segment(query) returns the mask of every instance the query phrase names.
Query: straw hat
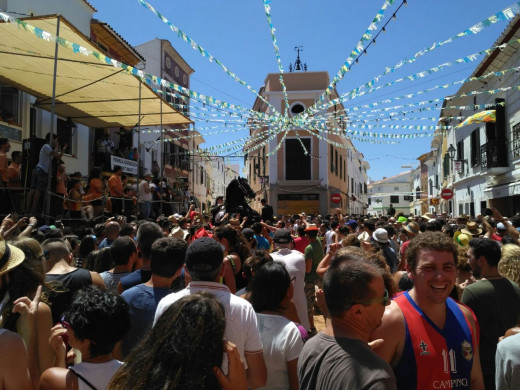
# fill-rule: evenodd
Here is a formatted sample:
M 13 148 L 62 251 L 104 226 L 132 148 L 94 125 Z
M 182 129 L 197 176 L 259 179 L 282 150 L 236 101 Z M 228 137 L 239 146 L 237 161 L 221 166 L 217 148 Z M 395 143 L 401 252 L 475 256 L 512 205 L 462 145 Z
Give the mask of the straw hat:
M 4 239 L 0 237 L 0 276 L 6 273 L 15 268 L 21 264 L 25 258 L 25 255 L 23 251 L 16 247 L 11 245 L 8 245 Z
M 454 244 L 455 242 L 458 246 L 467 247 L 468 247 L 470 241 L 472 237 L 469 235 L 460 231 L 456 231 L 453 237 Z
M 319 230 L 319 229 L 316 224 L 315 224 L 309 223 L 311 224 L 307 224 L 307 226 L 305 230 L 306 231 L 315 231 Z
M 402 227 L 408 232 L 414 235 L 416 235 L 420 233 L 420 226 L 415 222 L 410 222 Z
M 481 234 L 482 233 L 482 229 L 479 228 L 477 223 L 472 221 L 471 222 L 467 222 L 466 227 L 466 228 L 461 229 L 461 232 L 465 234 L 467 234 L 471 236 L 477 236 Z
M 188 236 L 189 232 L 177 226 L 178 227 L 174 227 L 171 231 L 170 236 L 179 238 L 184 240 L 187 236 Z
M 435 216 L 431 213 L 426 213 L 420 217 L 427 220 L 427 221 L 434 220 L 435 218 Z

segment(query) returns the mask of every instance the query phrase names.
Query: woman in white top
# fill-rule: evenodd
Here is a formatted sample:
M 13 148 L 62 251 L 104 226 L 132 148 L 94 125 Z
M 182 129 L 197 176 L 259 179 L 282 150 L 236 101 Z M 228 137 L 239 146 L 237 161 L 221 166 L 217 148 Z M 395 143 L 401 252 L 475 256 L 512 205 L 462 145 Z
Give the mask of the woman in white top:
M 55 367 L 47 369 L 42 375 L 39 388 L 45 390 L 76 389 L 81 390 L 106 389 L 112 377 L 122 364 L 121 362 L 112 358 L 112 351 L 117 342 L 121 340 L 130 328 L 128 305 L 120 296 L 95 287 L 90 287 L 78 292 L 75 296 L 69 310 L 62 319 L 61 324 L 56 325 L 52 330 L 50 341 L 56 355 Z M 66 369 L 67 345 L 80 351 L 83 362 Z
M 284 316 L 284 312 L 288 307 L 293 295 L 293 284 L 289 274 L 282 262 L 267 262 L 256 270 L 251 286 L 250 300 L 257 314 L 258 325 L 264 349 L 264 358 L 267 369 L 267 383 L 262 389 L 284 389 L 297 390 L 299 387 L 297 375 L 297 364 L 299 355 L 303 347 L 303 342 L 300 332 L 295 324 Z

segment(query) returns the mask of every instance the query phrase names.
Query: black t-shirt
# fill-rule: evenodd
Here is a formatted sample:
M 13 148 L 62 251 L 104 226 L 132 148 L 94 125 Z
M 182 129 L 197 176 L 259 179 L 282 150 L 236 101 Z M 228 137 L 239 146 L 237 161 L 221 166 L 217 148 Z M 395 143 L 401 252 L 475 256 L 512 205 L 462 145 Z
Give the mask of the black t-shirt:
M 81 289 L 92 285 L 92 278 L 89 270 L 79 268 L 71 272 L 64 274 L 46 274 L 46 282 L 52 283 L 55 288 L 53 291 L 49 291 L 49 301 L 52 314 L 53 324 L 59 322 L 63 315 L 69 308 L 76 292 Z

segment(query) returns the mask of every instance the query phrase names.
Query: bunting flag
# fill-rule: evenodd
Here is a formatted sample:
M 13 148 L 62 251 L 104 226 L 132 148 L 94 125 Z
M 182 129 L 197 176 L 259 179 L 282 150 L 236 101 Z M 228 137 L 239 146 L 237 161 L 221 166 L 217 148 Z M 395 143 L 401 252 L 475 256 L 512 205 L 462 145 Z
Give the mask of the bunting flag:
M 199 52 L 202 56 L 206 58 L 211 62 L 217 65 L 228 75 L 234 80 L 248 89 L 269 106 L 275 115 L 279 115 L 275 107 L 273 106 L 251 86 L 240 78 L 219 60 L 192 39 L 176 26 L 173 24 L 161 14 L 150 4 L 143 0 L 137 0 L 141 5 L 148 9 L 161 19 L 164 23 L 168 25 L 172 31 L 176 33 L 179 38 L 180 38 L 188 44 L 195 50 Z
M 487 110 L 475 114 L 468 117 L 461 123 L 455 126 L 455 128 L 460 128 L 467 125 L 475 123 L 492 122 L 496 122 L 496 110 Z
M 371 41 L 373 36 L 373 31 L 377 30 L 377 26 L 383 18 L 386 9 L 394 3 L 394 0 L 386 0 L 383 5 L 374 18 L 371 23 L 354 48 L 334 78 L 315 104 L 308 109 L 309 113 L 318 104 L 323 103 L 327 96 L 331 94 L 335 86 L 344 76 L 350 69 L 355 60 L 365 49 L 365 43 Z M 401 5 L 405 3 L 404 0 Z
M 231 71 L 221 62 L 169 21 L 144 0 L 138 0 L 140 4 L 154 13 L 186 42 L 203 56 L 223 69 L 230 77 L 250 90 L 269 106 L 269 113 L 263 113 L 202 94 L 125 64 L 96 51 L 91 50 L 42 30 L 0 11 L 0 19 L 28 32 L 47 42 L 56 42 L 62 47 L 84 56 L 93 56 L 101 62 L 122 69 L 148 85 L 158 94 L 176 99 L 170 105 L 180 111 L 188 111 L 195 124 L 187 133 L 177 134 L 173 129 L 141 128 L 142 133 L 168 133 L 169 137 L 145 143 L 166 142 L 231 133 L 248 132 L 246 136 L 205 149 L 208 154 L 241 149 L 250 153 L 266 145 L 272 144 L 268 156 L 279 151 L 290 131 L 298 139 L 305 155 L 311 158 L 320 158 L 309 153 L 299 135 L 310 133 L 319 139 L 339 148 L 348 149 L 355 148 L 344 140 L 386 144 L 396 144 L 401 140 L 429 137 L 452 128 L 444 123 L 433 125 L 384 124 L 384 122 L 396 120 L 423 120 L 443 122 L 466 119 L 457 128 L 473 123 L 494 121 L 496 104 L 457 106 L 446 106 L 441 109 L 471 110 L 482 109 L 488 110 L 466 118 L 462 116 L 414 117 L 409 113 L 435 110 L 439 110 L 441 104 L 460 98 L 485 94 L 495 95 L 513 90 L 520 90 L 520 86 L 510 86 L 487 90 L 477 90 L 444 97 L 388 107 L 392 102 L 403 100 L 471 81 L 496 77 L 520 70 L 520 66 L 435 86 L 427 89 L 371 103 L 342 108 L 341 113 L 329 111 L 334 105 L 348 102 L 356 98 L 404 81 L 416 81 L 455 65 L 473 62 L 483 55 L 519 43 L 520 39 L 515 39 L 487 49 L 375 87 L 381 78 L 407 64 L 415 61 L 419 57 L 460 37 L 478 33 L 493 23 L 510 19 L 520 12 L 520 1 L 482 22 L 447 40 L 439 42 L 390 68 L 386 68 L 383 74 L 335 99 L 326 101 L 337 83 L 341 80 L 357 58 L 370 44 L 386 10 L 393 4 L 395 0 L 386 0 L 382 7 L 337 74 L 317 101 L 300 115 L 288 117 L 289 105 L 282 64 L 271 13 L 271 0 L 263 0 L 264 9 L 269 27 L 278 67 L 285 105 L 285 114 L 281 114 L 253 88 Z M 377 129 L 400 130 L 415 130 L 420 132 L 404 133 L 373 131 Z M 204 123 L 215 123 L 219 126 L 203 126 Z M 1 46 L 6 47 L 5 41 Z

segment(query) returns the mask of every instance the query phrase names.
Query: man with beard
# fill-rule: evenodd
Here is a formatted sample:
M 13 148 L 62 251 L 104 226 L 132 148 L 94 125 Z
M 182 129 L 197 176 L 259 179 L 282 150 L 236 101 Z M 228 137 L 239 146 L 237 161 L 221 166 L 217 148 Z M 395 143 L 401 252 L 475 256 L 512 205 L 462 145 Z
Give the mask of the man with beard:
M 501 250 L 499 245 L 496 241 L 485 238 L 475 238 L 470 241 L 467 253 L 474 277 L 481 279 L 466 287 L 462 295 L 461 301 L 473 310 L 477 318 L 480 328 L 480 353 L 482 364 L 482 370 L 486 389 L 492 389 L 495 385 L 495 356 L 498 340 L 508 329 L 517 325 L 520 319 L 520 286 L 499 274 L 497 267 L 501 257 Z

